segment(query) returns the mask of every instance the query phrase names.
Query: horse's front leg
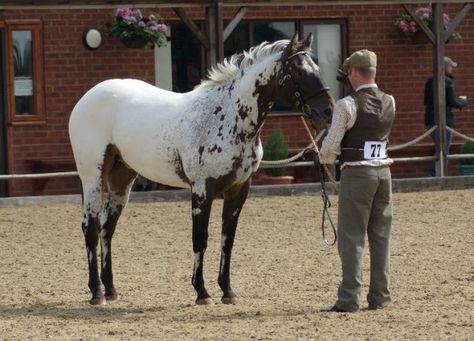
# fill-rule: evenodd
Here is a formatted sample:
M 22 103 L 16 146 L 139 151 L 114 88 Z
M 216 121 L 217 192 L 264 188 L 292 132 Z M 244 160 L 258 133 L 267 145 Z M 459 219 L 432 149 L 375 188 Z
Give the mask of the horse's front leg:
M 213 304 L 210 296 L 205 288 L 203 276 L 203 264 L 204 254 L 207 248 L 209 218 L 213 199 L 205 195 L 201 195 L 194 192 L 193 189 L 192 200 L 192 220 L 193 224 L 192 231 L 192 236 L 194 256 L 194 263 L 192 280 L 192 284 L 197 293 L 196 305 L 204 305 Z
M 224 203 L 222 217 L 221 255 L 218 282 L 223 292 L 222 303 L 227 304 L 236 304 L 236 296 L 231 287 L 230 280 L 230 269 L 231 255 L 239 216 L 244 203 L 245 203 L 249 191 L 250 179 L 243 184 L 233 187 L 224 194 Z

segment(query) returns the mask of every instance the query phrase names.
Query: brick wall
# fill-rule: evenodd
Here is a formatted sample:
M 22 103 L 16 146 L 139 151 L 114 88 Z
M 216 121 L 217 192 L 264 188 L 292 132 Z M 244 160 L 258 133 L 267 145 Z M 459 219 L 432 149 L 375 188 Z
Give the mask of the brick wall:
M 77 100 L 92 86 L 105 79 L 133 77 L 154 83 L 154 70 L 153 51 L 148 49 L 134 50 L 125 48 L 115 39 L 104 37 L 102 46 L 97 51 L 88 51 L 82 44 L 82 32 L 87 27 L 95 27 L 108 21 L 113 9 L 104 9 L 18 10 L 4 10 L 2 19 L 41 19 L 44 25 L 44 73 L 46 124 L 25 126 L 9 126 L 9 136 L 12 147 L 10 152 L 14 162 L 8 166 L 10 173 L 29 173 L 31 170 L 25 160 L 34 157 L 59 156 L 72 156 L 67 131 L 69 114 Z M 377 82 L 383 90 L 395 96 L 397 103 L 397 115 L 391 138 L 391 144 L 399 144 L 410 140 L 424 132 L 422 95 L 424 82 L 432 73 L 432 46 L 416 44 L 401 36 L 394 25 L 394 16 L 404 11 L 399 5 L 385 5 L 329 6 L 291 6 L 250 8 L 245 19 L 319 18 L 342 18 L 348 21 L 348 53 L 363 48 L 373 49 L 378 55 L 379 62 Z M 459 42 L 452 42 L 446 46 L 446 54 L 460 64 L 455 73 L 458 93 L 474 99 L 474 65 L 470 60 L 474 54 L 474 18 L 469 14 L 464 20 L 460 28 L 463 39 Z M 297 117 L 270 117 L 266 123 L 262 136 L 264 140 L 272 126 L 282 125 L 292 150 L 296 150 L 309 144 L 304 128 Z M 49 181 L 45 190 L 45 194 L 74 193 L 79 192 L 78 180 L 64 178 Z M 392 169 L 395 177 L 422 176 L 426 174 L 427 163 L 396 164 Z M 456 112 L 456 129 L 470 136 L 474 135 L 474 119 L 471 105 L 460 113 Z M 32 181 L 10 181 L 10 195 L 31 195 Z M 429 152 L 430 139 L 425 139 L 420 146 L 399 154 Z M 170 9 L 163 9 L 159 11 L 167 21 L 178 20 Z M 204 15 L 203 9 L 194 8 L 188 12 L 196 19 L 202 19 Z M 460 5 L 446 6 L 445 11 L 453 17 Z M 226 18 L 232 17 L 236 9 L 225 7 Z M 450 174 L 456 174 L 456 162 L 451 162 Z M 455 149 L 461 140 L 454 138 Z
M 4 19 L 40 19 L 43 23 L 44 53 L 44 77 L 46 124 L 38 125 L 14 126 L 9 128 L 14 162 L 10 167 L 10 173 L 31 173 L 31 168 L 24 159 L 48 157 L 72 157 L 67 128 L 70 112 L 80 97 L 90 88 L 101 81 L 111 78 L 135 78 L 154 83 L 154 52 L 150 49 L 135 50 L 126 48 L 117 40 L 104 36 L 102 46 L 95 51 L 87 50 L 82 43 L 82 33 L 86 27 L 96 27 L 109 21 L 114 9 L 76 9 L 72 10 L 36 10 L 4 11 Z M 48 180 L 44 193 L 48 194 L 79 193 L 79 180 L 70 178 Z M 10 194 L 13 195 L 31 195 L 32 181 L 11 181 Z M 58 171 L 57 167 L 51 171 Z

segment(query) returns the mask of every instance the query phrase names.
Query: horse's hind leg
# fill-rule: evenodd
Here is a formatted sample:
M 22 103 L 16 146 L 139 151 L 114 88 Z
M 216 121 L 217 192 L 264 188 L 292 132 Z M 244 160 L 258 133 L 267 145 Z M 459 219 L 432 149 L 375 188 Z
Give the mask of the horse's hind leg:
M 208 226 L 211 208 L 212 204 L 212 200 L 209 196 L 197 194 L 194 188 L 192 188 L 192 223 L 193 221 L 192 233 L 193 249 L 195 258 L 194 263 L 192 280 L 192 284 L 197 293 L 196 305 L 205 305 L 213 303 L 210 296 L 205 288 L 203 276 L 203 264 L 204 254 L 207 248 L 208 236 Z
M 96 179 L 81 179 L 83 186 L 83 195 L 84 213 L 82 226 L 86 247 L 89 272 L 89 278 L 88 285 L 92 295 L 92 299 L 90 300 L 90 304 L 95 305 L 100 305 L 105 304 L 105 299 L 101 289 L 101 284 L 98 271 L 97 250 L 100 227 L 99 215 L 102 208 L 102 190 L 100 180 L 100 175 L 98 174 Z
M 222 303 L 227 304 L 236 304 L 236 296 L 231 287 L 230 280 L 230 267 L 231 255 L 239 216 L 244 203 L 245 203 L 249 191 L 250 179 L 243 184 L 233 187 L 224 194 L 224 204 L 222 216 L 221 258 L 219 272 L 218 283 L 223 292 Z
M 113 165 L 109 168 L 110 172 L 104 174 L 104 180 L 107 185 L 107 201 L 103 213 L 105 222 L 104 223 L 100 235 L 102 254 L 102 264 L 101 279 L 105 289 L 105 297 L 107 301 L 117 300 L 118 296 L 113 283 L 112 260 L 111 247 L 112 249 L 112 239 L 116 226 L 118 220 L 128 200 L 132 184 L 137 175 L 137 173 L 123 164 L 121 160 L 114 158 Z

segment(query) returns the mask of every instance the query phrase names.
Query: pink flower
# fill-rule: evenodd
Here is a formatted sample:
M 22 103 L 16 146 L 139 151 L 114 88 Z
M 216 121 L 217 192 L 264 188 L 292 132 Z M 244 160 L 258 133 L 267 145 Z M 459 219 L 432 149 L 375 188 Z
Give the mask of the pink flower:
M 140 21 L 138 24 L 138 26 L 142 28 L 146 27 L 146 25 L 144 21 Z
M 158 24 L 157 27 L 158 30 L 162 32 L 166 32 L 167 30 L 167 26 L 164 24 Z
M 404 32 L 406 32 L 407 31 L 409 27 L 407 23 L 405 22 L 401 22 L 399 26 L 400 29 Z
M 140 10 L 138 9 L 137 9 L 133 11 L 133 15 L 136 17 L 141 18 L 142 16 L 142 14 Z
M 449 16 L 445 13 L 443 13 L 443 21 L 446 26 L 448 24 L 450 20 Z
M 411 21 L 410 24 L 410 28 L 411 32 L 415 32 L 417 31 L 417 27 L 415 22 L 413 21 Z

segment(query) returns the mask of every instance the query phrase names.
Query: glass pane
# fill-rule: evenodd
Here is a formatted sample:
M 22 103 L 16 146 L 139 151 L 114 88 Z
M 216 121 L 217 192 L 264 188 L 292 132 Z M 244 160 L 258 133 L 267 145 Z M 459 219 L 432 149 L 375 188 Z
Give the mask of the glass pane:
M 336 71 L 342 64 L 342 46 L 341 25 L 337 24 L 319 24 L 315 25 L 305 25 L 303 29 L 305 38 L 309 32 L 312 32 L 314 36 L 313 49 L 313 55 L 317 58 L 323 78 L 327 85 L 331 88 L 331 92 L 335 99 L 339 99 L 342 95 L 342 86 L 336 79 Z
M 254 45 L 258 45 L 264 41 L 274 42 L 278 40 L 287 39 L 291 39 L 295 31 L 295 26 L 294 22 L 257 22 L 253 24 L 253 28 L 252 33 L 254 41 Z
M 15 101 L 16 115 L 30 115 L 34 114 L 34 99 L 33 78 L 32 31 L 13 31 L 12 34 L 14 67 L 14 87 Z
M 234 54 L 243 52 L 244 50 L 248 50 L 249 46 L 248 36 L 249 28 L 248 23 L 244 23 L 240 22 L 230 35 L 225 41 L 224 46 L 224 54 L 226 58 Z
M 184 24 L 173 24 L 171 28 L 171 45 L 172 67 L 173 91 L 183 93 L 191 90 L 202 80 L 201 69 L 201 46 L 191 31 Z

